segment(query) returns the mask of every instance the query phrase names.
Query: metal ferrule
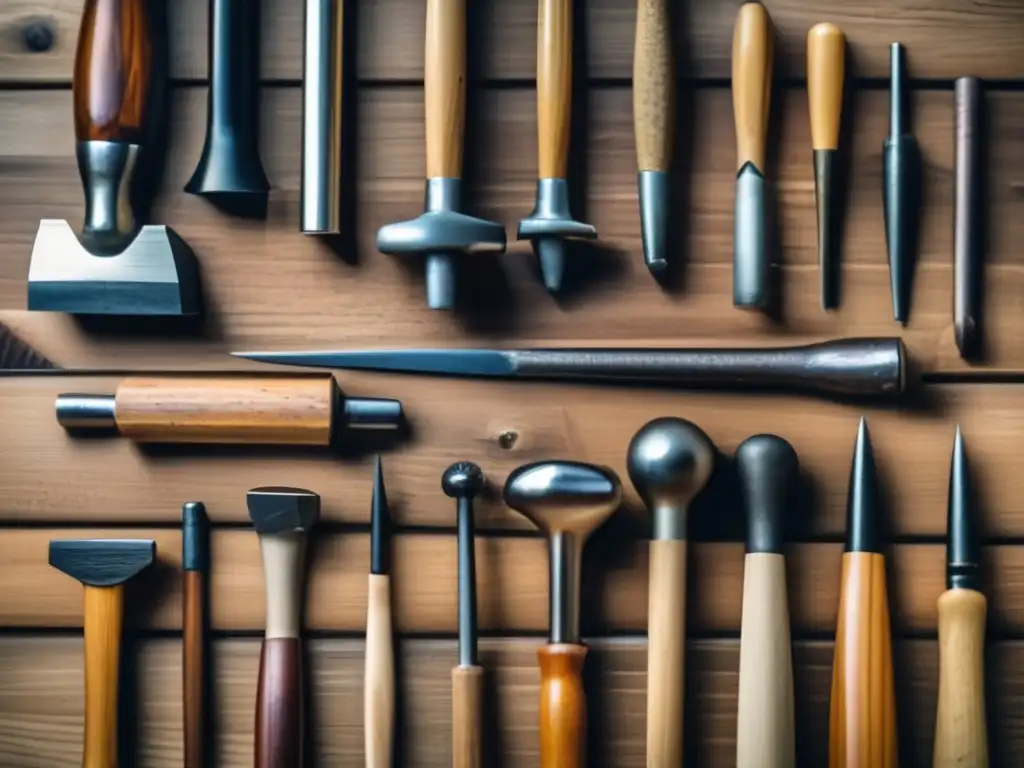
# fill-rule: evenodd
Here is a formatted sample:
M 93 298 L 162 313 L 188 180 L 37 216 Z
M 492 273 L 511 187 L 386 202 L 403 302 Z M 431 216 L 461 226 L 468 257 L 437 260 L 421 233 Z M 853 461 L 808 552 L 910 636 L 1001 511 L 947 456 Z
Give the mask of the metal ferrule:
M 653 526 L 652 539 L 657 540 L 687 540 L 687 515 L 686 510 L 681 510 L 673 506 L 662 505 L 656 507 L 651 510 L 653 518 Z
M 131 185 L 140 149 L 140 145 L 106 141 L 81 141 L 76 144 L 77 161 L 85 193 L 85 216 L 80 239 L 84 248 L 94 255 L 107 256 L 120 254 L 131 242 L 138 232 L 131 201 Z
M 835 177 L 837 172 L 838 152 L 833 149 L 817 149 L 813 152 L 816 209 L 818 230 L 818 259 L 819 263 L 821 304 L 823 309 L 831 309 L 838 306 L 838 278 L 839 266 L 837 256 L 838 244 L 836 240 L 838 227 L 836 219 L 839 215 L 834 201 L 838 191 Z
M 425 196 L 425 211 L 433 213 L 452 211 L 459 211 L 461 207 L 461 180 L 457 178 L 443 177 L 436 177 L 426 179 Z
M 70 430 L 85 429 L 116 429 L 116 412 L 115 397 L 111 395 L 73 394 L 60 394 L 56 401 L 56 415 L 58 423 L 63 427 Z
M 638 178 L 639 200 L 644 260 L 651 273 L 657 277 L 663 274 L 669 265 L 667 259 L 670 213 L 670 193 L 671 175 L 665 171 L 648 170 L 639 172 Z
M 597 235 L 596 229 L 591 225 L 574 220 L 569 209 L 568 183 L 562 178 L 548 178 L 538 180 L 535 206 L 530 215 L 518 224 L 517 240 L 530 239 L 539 262 L 546 287 L 553 293 L 560 291 L 565 269 L 565 253 L 562 238 L 594 239 Z
M 766 183 L 762 172 L 748 161 L 737 173 L 734 228 L 734 249 L 733 302 L 735 307 L 750 308 L 764 308 L 768 303 L 769 264 L 766 238 Z
M 182 533 L 182 570 L 205 572 L 209 570 L 209 521 L 205 511 L 205 506 L 200 502 L 186 502 L 183 506 Z
M 451 309 L 455 304 L 456 278 L 454 254 L 449 251 L 433 251 L 428 253 L 426 261 L 426 289 L 428 308 L 433 309 Z M 439 213 L 459 210 L 461 206 L 461 179 L 439 177 L 426 179 L 425 210 L 429 213 Z
M 404 424 L 404 414 L 401 401 L 387 398 L 346 398 L 343 403 L 344 423 L 345 428 L 351 430 L 363 430 L 392 431 L 400 429 Z
M 980 335 L 981 294 L 984 228 L 983 194 L 985 187 L 983 92 L 981 81 L 973 77 L 962 77 L 955 82 L 954 93 L 956 121 L 955 138 L 954 297 L 954 325 L 956 342 L 962 358 L 971 358 L 977 354 Z
M 580 598 L 582 542 L 577 535 L 566 532 L 551 533 L 549 540 L 550 594 L 550 643 L 555 644 L 566 643 L 579 644 L 579 602 Z
M 473 524 L 473 510 L 471 498 L 459 497 L 458 503 L 458 641 L 460 666 L 476 666 L 478 657 L 477 652 L 477 626 L 476 603 L 475 564 Z

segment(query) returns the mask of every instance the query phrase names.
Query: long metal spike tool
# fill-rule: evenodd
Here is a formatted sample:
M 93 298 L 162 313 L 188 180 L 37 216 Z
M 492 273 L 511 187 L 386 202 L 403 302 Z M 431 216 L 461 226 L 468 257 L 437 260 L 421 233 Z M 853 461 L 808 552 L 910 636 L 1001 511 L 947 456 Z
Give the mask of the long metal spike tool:
M 378 230 L 377 247 L 383 253 L 397 255 L 426 253 L 427 302 L 430 309 L 452 309 L 455 305 L 456 283 L 456 259 L 462 255 L 503 252 L 506 247 L 506 232 L 501 224 L 459 213 L 462 203 L 462 175 L 466 88 L 466 17 L 465 0 L 427 0 L 424 93 L 426 105 L 426 213 L 413 220 L 388 225 Z
M 886 339 L 846 339 L 796 347 L 761 348 L 629 349 L 586 348 L 580 349 L 467 350 L 453 349 L 305 352 L 237 352 L 232 354 L 249 359 L 277 364 L 469 377 L 516 378 L 604 382 L 636 382 L 671 387 L 729 387 L 739 389 L 795 389 L 827 394 L 869 397 L 891 397 L 903 393 L 906 382 L 903 344 L 898 338 Z
M 366 768 L 391 768 L 394 743 L 395 703 L 395 678 L 389 558 L 388 509 L 380 456 L 375 460 L 371 518 L 371 565 L 368 583 L 365 666 L 364 671 L 364 739 Z
M 28 309 L 80 314 L 147 315 L 176 316 L 198 314 L 201 308 L 199 270 L 194 254 L 172 228 L 160 225 L 139 226 L 135 211 L 143 186 L 136 184 L 137 171 L 146 158 L 144 147 L 152 138 L 151 114 L 163 94 L 160 62 L 155 60 L 155 35 L 167 32 L 149 17 L 150 5 L 146 0 L 86 0 L 79 34 L 73 82 L 74 117 L 77 161 L 85 193 L 85 218 L 79 237 L 65 220 L 44 219 L 40 223 L 33 248 L 28 277 Z
M 320 497 L 308 490 L 284 487 L 260 487 L 246 493 L 249 514 L 259 538 L 266 592 L 266 626 L 261 651 L 256 703 L 254 768 L 303 768 L 305 747 L 304 686 L 301 635 L 301 621 L 305 592 L 304 582 L 305 558 L 308 535 L 320 515 Z
M 848 501 L 846 544 L 843 556 L 830 702 L 829 768 L 847 768 L 851 766 L 871 766 L 875 768 L 897 768 L 898 748 L 890 621 L 887 591 L 885 558 L 881 552 L 882 542 L 877 473 L 866 422 L 861 418 L 852 464 Z
M 587 710 L 582 674 L 587 648 L 580 642 L 579 613 L 582 551 L 587 539 L 620 505 L 621 487 L 618 477 L 609 469 L 575 462 L 551 461 L 534 463 L 519 468 L 507 477 L 503 493 L 506 504 L 526 517 L 547 535 L 549 547 L 550 625 L 549 643 L 538 651 L 541 680 L 540 699 L 540 768 L 582 768 L 586 764 Z
M 955 135 L 954 292 L 954 322 L 955 338 L 961 357 L 966 360 L 976 357 L 979 351 L 981 339 L 981 300 L 983 277 L 985 211 L 983 204 L 985 184 L 984 86 L 976 77 L 963 77 L 956 80 L 954 90 L 956 120 Z
M 969 467 L 961 431 L 957 427 L 951 463 L 948 506 L 946 577 L 947 590 L 938 598 L 939 670 L 939 687 L 933 759 L 933 768 L 987 768 L 989 762 L 985 699 L 985 668 L 984 659 L 987 601 L 981 590 L 982 574 L 977 532 L 977 512 L 973 507 Z
M 844 95 L 846 41 L 843 32 L 832 23 L 819 23 L 809 31 L 807 39 L 807 79 L 813 153 L 816 209 L 817 215 L 821 306 L 826 310 L 838 307 L 838 242 L 839 220 L 842 214 L 837 205 L 839 196 L 838 161 L 841 117 Z
M 769 305 L 770 298 L 770 268 L 767 237 L 767 196 L 765 170 L 768 125 L 773 75 L 773 28 L 768 12 L 759 2 L 748 2 L 740 8 L 735 24 L 732 51 L 732 91 L 737 147 L 737 166 L 734 233 L 733 304 L 738 307 L 762 309 Z
M 473 528 L 473 500 L 483 490 L 485 483 L 484 476 L 479 466 L 471 462 L 462 461 L 448 466 L 442 477 L 442 490 L 448 496 L 457 500 L 459 637 L 459 662 L 452 672 L 453 768 L 480 768 L 483 764 L 483 669 L 479 662 L 477 647 L 475 548 Z
M 633 437 L 627 450 L 627 468 L 630 479 L 653 517 L 653 536 L 650 542 L 647 725 L 647 765 L 659 768 L 682 768 L 684 756 L 683 748 L 686 600 L 687 527 L 690 504 L 709 482 L 715 466 L 716 448 L 705 433 L 687 420 L 665 417 L 648 422 Z
M 675 119 L 675 68 L 671 40 L 669 5 L 667 0 L 638 0 L 633 69 L 633 90 L 634 124 L 638 169 L 639 202 L 644 261 L 656 279 L 664 274 L 668 266 L 668 235 L 671 218 L 670 197 Z
M 206 670 L 206 644 L 209 630 L 207 596 L 210 561 L 210 524 L 203 504 L 199 502 L 188 502 L 183 505 L 182 540 L 183 596 L 183 666 L 184 768 L 203 768 L 206 764 L 207 750 L 206 737 L 207 699 Z
M 747 532 L 742 608 L 737 731 L 736 765 L 748 768 L 794 768 L 796 764 L 795 722 L 791 641 L 786 575 L 786 564 L 783 550 L 790 492 L 799 468 L 796 453 L 788 442 L 774 435 L 756 435 L 747 439 L 737 448 L 735 457 L 746 516 Z
M 132 539 L 95 539 L 91 540 L 53 540 L 49 546 L 49 564 L 81 582 L 84 587 L 85 722 L 82 768 L 116 768 L 118 764 L 118 706 L 121 653 L 124 618 L 124 583 L 154 562 L 156 547 L 154 540 Z
M 598 233 L 592 225 L 574 220 L 569 208 L 569 191 L 567 176 L 571 128 L 573 53 L 573 0 L 538 0 L 537 75 L 539 171 L 535 206 L 530 215 L 518 224 L 517 240 L 529 239 L 537 256 L 545 285 L 550 292 L 557 293 L 561 290 L 565 268 L 565 253 L 564 238 L 595 239 Z

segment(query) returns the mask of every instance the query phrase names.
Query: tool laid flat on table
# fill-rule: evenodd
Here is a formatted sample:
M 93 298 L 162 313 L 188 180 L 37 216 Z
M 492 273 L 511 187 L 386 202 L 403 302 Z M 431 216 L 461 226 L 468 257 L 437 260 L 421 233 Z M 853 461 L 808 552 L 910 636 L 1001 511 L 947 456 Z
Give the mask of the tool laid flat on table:
M 985 147 L 985 97 L 982 82 L 974 77 L 963 77 L 956 80 L 954 87 L 955 112 L 956 116 L 955 134 L 954 297 L 954 324 L 955 338 L 961 357 L 968 360 L 976 357 L 980 351 L 981 333 L 981 305 L 985 233 L 984 195 L 986 186 Z
M 238 352 L 232 355 L 258 361 L 288 365 L 471 377 L 517 378 L 603 382 L 629 382 L 655 384 L 670 387 L 726 387 L 740 389 L 791 389 L 850 396 L 887 397 L 902 394 L 906 383 L 904 349 L 900 338 L 837 340 L 797 347 L 757 348 L 630 349 L 588 348 L 500 350 L 464 349 Z
M 82 583 L 84 587 L 85 728 L 82 765 L 86 768 L 115 768 L 118 764 L 118 708 L 122 637 L 124 620 L 124 583 L 154 562 L 156 547 L 154 540 L 130 539 L 94 539 L 90 540 L 54 540 L 49 543 L 49 564 Z
M 182 535 L 183 603 L 183 727 L 184 745 L 183 768 L 202 768 L 206 763 L 206 707 L 207 701 L 206 674 L 206 648 L 208 627 L 208 607 L 207 600 L 210 542 L 209 522 L 203 503 L 187 502 L 183 507 Z
M 686 601 L 687 531 L 690 504 L 709 482 L 715 467 L 716 449 L 705 433 L 687 420 L 665 417 L 648 422 L 632 438 L 627 451 L 628 476 L 653 517 L 653 535 L 650 543 L 648 636 L 647 765 L 662 768 L 682 768 L 684 755 L 683 747 Z
M 152 140 L 151 113 L 162 96 L 162 81 L 153 52 L 160 47 L 153 36 L 167 33 L 149 18 L 150 4 L 143 0 L 86 0 L 75 59 L 73 94 L 77 162 L 85 193 L 85 216 L 81 234 L 77 237 L 66 220 L 42 219 L 35 239 L 28 276 L 28 309 L 81 314 L 147 315 L 189 315 L 199 313 L 201 303 L 198 265 L 191 250 L 170 227 L 155 225 L 139 226 L 134 208 L 142 186 L 136 183 L 137 170 L 147 160 L 143 147 Z
M 368 582 L 365 667 L 364 672 L 364 740 L 366 768 L 391 768 L 394 743 L 395 701 L 395 672 L 389 567 L 388 508 L 380 457 L 375 460 L 371 518 L 371 564 Z

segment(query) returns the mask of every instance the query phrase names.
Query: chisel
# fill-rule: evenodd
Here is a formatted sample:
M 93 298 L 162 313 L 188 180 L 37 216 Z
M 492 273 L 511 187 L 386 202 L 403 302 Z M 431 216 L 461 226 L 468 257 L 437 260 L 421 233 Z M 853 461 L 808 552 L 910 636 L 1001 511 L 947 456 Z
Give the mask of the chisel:
M 209 523 L 203 503 L 187 502 L 183 507 L 182 541 L 183 597 L 183 705 L 184 727 L 184 768 L 202 768 L 206 763 L 206 707 L 207 699 L 206 678 L 206 647 L 208 627 L 208 608 L 207 599 L 209 563 Z
M 984 121 L 985 101 L 983 85 L 979 79 L 972 77 L 963 77 L 956 80 L 954 90 L 956 120 L 955 127 L 954 302 L 954 326 L 955 338 L 961 357 L 966 360 L 974 359 L 980 351 L 981 331 L 981 301 L 983 274 L 985 213 L 983 203 L 986 182 L 985 178 Z
M 371 518 L 371 564 L 368 585 L 365 665 L 364 672 L 364 723 L 365 768 L 391 768 L 394 742 L 395 698 L 395 677 L 389 565 L 388 509 L 380 456 L 375 463 Z

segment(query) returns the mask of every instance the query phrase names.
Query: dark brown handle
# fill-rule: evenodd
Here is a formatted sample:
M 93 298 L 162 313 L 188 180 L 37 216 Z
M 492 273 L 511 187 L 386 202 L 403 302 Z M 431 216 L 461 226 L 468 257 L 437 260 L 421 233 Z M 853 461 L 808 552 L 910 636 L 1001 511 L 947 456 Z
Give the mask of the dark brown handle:
M 587 650 L 585 646 L 570 644 L 552 644 L 541 648 L 538 653 L 541 678 L 540 713 L 541 768 L 582 768 L 585 764 L 585 746 L 587 735 L 587 712 L 585 694 L 582 681 L 582 671 Z
M 76 140 L 81 141 L 99 140 L 141 144 L 144 138 L 146 113 L 152 85 L 153 49 L 145 0 L 86 0 L 78 41 L 73 84 Z
M 184 576 L 183 654 L 184 761 L 183 768 L 201 768 L 204 764 L 204 648 L 203 573 L 198 571 L 185 571 Z
M 267 638 L 262 644 L 257 695 L 255 732 L 255 755 L 254 768 L 303 768 L 303 701 L 301 641 L 297 638 Z

